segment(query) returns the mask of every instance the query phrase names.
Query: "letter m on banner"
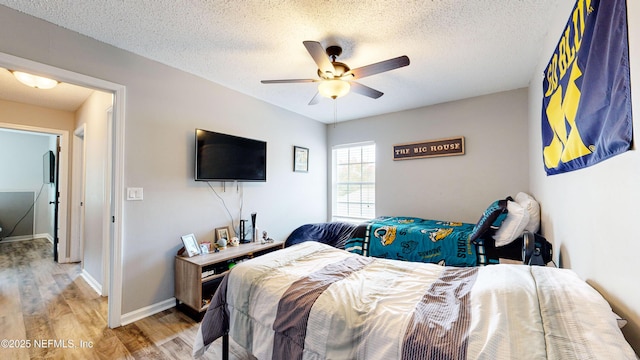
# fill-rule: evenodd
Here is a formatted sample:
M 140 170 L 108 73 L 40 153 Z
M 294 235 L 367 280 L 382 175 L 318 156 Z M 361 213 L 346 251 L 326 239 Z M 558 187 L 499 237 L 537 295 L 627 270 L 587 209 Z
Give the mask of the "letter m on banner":
M 577 0 L 544 74 L 542 112 L 542 140 L 544 165 L 548 176 L 587 167 L 631 149 L 632 139 L 632 119 L 626 7 L 626 0 Z

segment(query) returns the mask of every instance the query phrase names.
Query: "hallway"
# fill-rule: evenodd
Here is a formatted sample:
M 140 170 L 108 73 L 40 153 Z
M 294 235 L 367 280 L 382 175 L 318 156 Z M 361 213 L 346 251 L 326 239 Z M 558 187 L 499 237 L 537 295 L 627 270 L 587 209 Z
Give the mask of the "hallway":
M 196 335 L 198 324 L 188 317 L 173 308 L 125 326 L 114 329 L 107 328 L 107 298 L 99 296 L 82 278 L 80 264 L 58 264 L 52 261 L 52 244 L 44 238 L 35 240 L 0 243 L 0 338 L 3 342 L 0 348 L 0 358 L 9 359 L 191 359 L 191 345 Z M 212 348 L 204 359 L 220 359 Z

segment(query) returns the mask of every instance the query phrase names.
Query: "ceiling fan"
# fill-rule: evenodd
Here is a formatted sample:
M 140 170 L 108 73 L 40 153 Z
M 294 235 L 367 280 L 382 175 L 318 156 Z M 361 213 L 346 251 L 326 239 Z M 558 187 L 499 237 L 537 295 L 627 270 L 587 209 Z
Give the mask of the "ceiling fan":
M 308 104 L 313 105 L 318 103 L 320 99 L 319 95 L 335 99 L 345 95 L 351 90 L 359 94 L 375 99 L 379 98 L 384 93 L 359 83 L 354 80 L 384 72 L 409 65 L 410 61 L 407 56 L 402 56 L 357 68 L 351 69 L 345 64 L 341 62 L 337 62 L 336 58 L 341 55 L 343 49 L 339 46 L 330 46 L 325 49 L 318 41 L 303 41 L 304 45 L 318 67 L 317 73 L 320 79 L 294 79 L 272 80 L 262 80 L 261 83 L 266 84 L 299 83 L 319 82 L 318 91 Z

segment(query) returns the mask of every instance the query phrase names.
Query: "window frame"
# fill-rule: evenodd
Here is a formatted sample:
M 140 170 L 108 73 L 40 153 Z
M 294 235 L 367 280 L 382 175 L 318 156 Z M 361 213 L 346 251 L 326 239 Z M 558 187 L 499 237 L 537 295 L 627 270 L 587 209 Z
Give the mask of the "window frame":
M 375 198 L 376 186 L 376 169 L 377 151 L 375 142 L 371 141 L 338 145 L 332 147 L 331 156 L 332 187 L 331 202 L 331 221 L 337 221 L 358 223 L 375 218 L 376 204 Z M 338 182 L 338 167 L 337 158 L 339 150 L 360 148 L 361 157 L 364 154 L 363 148 L 373 146 L 373 162 L 363 161 L 362 157 L 360 158 L 360 162 L 351 163 L 350 161 L 346 164 L 347 166 L 358 165 L 362 167 L 368 164 L 373 166 L 373 181 L 356 181 Z M 359 204 L 360 207 L 359 216 L 355 216 L 347 210 L 346 214 L 342 213 L 338 215 L 338 205 L 345 202 L 339 201 L 338 187 L 341 185 L 352 185 L 360 187 L 360 198 L 358 202 L 346 201 L 347 207 L 350 204 Z M 373 187 L 372 193 L 370 193 L 373 197 L 373 202 L 367 202 L 363 201 L 363 186 L 369 186 Z M 364 215 L 363 206 L 366 204 L 373 208 L 370 216 Z

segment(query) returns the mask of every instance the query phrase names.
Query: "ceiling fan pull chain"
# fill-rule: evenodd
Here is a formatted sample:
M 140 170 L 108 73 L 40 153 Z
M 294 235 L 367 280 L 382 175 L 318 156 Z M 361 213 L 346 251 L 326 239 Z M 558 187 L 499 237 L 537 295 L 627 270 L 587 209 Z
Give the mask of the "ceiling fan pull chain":
M 337 122 L 337 98 L 335 98 L 334 100 L 333 98 L 334 104 L 334 123 L 333 125 L 335 129 Z

